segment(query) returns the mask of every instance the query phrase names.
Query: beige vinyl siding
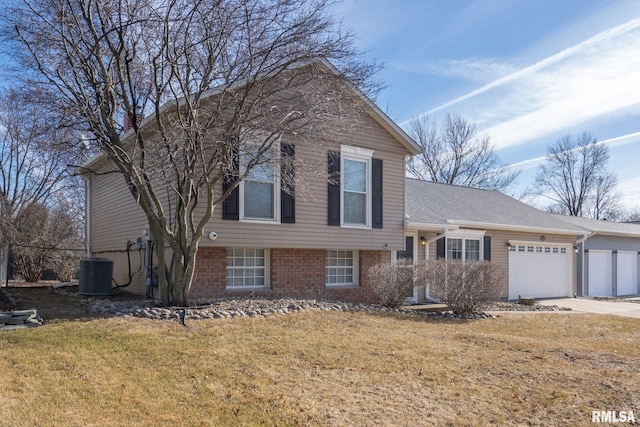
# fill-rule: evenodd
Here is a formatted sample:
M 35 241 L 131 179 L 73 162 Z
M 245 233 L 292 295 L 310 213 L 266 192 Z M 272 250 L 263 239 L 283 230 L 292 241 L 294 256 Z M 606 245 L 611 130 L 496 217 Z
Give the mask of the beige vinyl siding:
M 132 279 L 130 285 L 126 287 L 127 292 L 143 295 L 146 291 L 146 268 L 144 264 L 144 248 L 140 254 L 135 248 L 131 248 L 130 254 L 131 260 L 131 267 Z M 119 286 L 125 285 L 129 280 L 129 273 L 126 252 L 118 252 L 98 253 L 94 255 L 103 258 L 107 258 L 113 261 L 113 272 L 112 277 Z
M 503 268 L 505 273 L 505 281 L 502 297 L 507 298 L 508 294 L 507 280 L 508 276 L 509 258 L 509 253 L 506 244 L 507 241 L 522 241 L 541 242 L 540 237 L 544 235 L 544 242 L 552 244 L 556 243 L 575 244 L 575 237 L 571 236 L 550 234 L 521 232 L 498 230 L 486 230 L 485 236 L 491 236 L 491 262 Z M 573 292 L 576 292 L 577 286 L 577 272 L 576 255 L 572 250 L 573 257 L 572 268 L 572 286 Z M 437 253 L 437 242 L 434 241 L 429 244 L 429 259 L 436 259 Z M 427 240 L 434 238 L 437 234 L 433 232 L 420 232 L 420 235 L 424 235 Z M 425 249 L 419 250 L 420 259 L 425 260 Z
M 399 250 L 403 247 L 405 204 L 405 167 L 406 149 L 369 116 L 364 116 L 365 126 L 344 134 L 340 141 L 307 141 L 285 135 L 281 141 L 295 144 L 296 158 L 296 177 L 300 180 L 296 185 L 296 224 L 284 224 L 222 220 L 222 205 L 216 206 L 213 217 L 205 230 L 201 246 L 332 249 L 381 250 Z M 383 229 L 358 229 L 327 225 L 327 151 L 340 151 L 341 144 L 350 145 L 374 150 L 373 157 L 383 160 Z M 147 221 L 140 207 L 136 205 L 121 175 L 115 173 L 104 175 L 91 175 L 91 249 L 96 257 L 105 251 L 124 250 L 128 239 L 132 240 L 141 235 Z M 213 242 L 205 237 L 213 230 L 219 237 Z M 109 167 L 102 165 L 100 171 Z M 223 186 L 219 183 L 218 192 Z
M 383 159 L 383 229 L 358 229 L 327 225 L 327 160 L 328 150 L 340 151 L 340 143 L 319 141 L 311 143 L 284 137 L 283 141 L 295 144 L 297 168 L 296 176 L 301 179 L 296 188 L 296 224 L 260 223 L 222 219 L 222 206 L 216 207 L 213 218 L 205 232 L 215 231 L 219 237 L 214 242 L 204 238 L 201 245 L 206 246 L 233 247 L 307 248 L 399 250 L 403 248 L 405 195 L 405 161 L 406 151 L 379 126 L 370 120 L 370 127 L 346 137 L 344 143 L 351 145 L 374 150 L 373 158 Z
M 90 234 L 91 250 L 97 257 L 101 251 L 126 250 L 127 240 L 135 241 L 136 238 L 141 236 L 144 228 L 148 223 L 142 210 L 135 202 L 125 183 L 122 175 L 118 173 L 101 175 L 90 175 L 88 179 L 90 180 Z
M 147 221 L 142 209 L 135 203 L 131 194 L 126 186 L 122 175 L 117 173 L 101 175 L 94 174 L 87 177 L 90 182 L 90 191 L 88 195 L 90 206 L 90 234 L 91 254 L 95 257 L 107 258 L 113 261 L 113 278 L 118 285 L 125 285 L 129 280 L 129 274 L 126 250 L 128 240 L 135 241 L 136 237 L 141 237 Z M 135 273 L 126 291 L 141 294 L 145 294 L 146 284 L 145 276 L 146 272 L 144 265 L 144 249 L 140 252 L 134 247 L 130 247 L 131 273 Z M 102 172 L 108 169 L 102 168 Z
M 492 257 L 491 261 L 503 266 L 508 273 L 508 260 L 509 254 L 506 245 L 506 241 L 527 241 L 541 243 L 541 236 L 545 237 L 544 243 L 556 243 L 575 244 L 575 236 L 568 236 L 540 233 L 529 233 L 502 231 L 489 231 L 485 234 L 492 236 Z M 577 264 L 576 255 L 572 249 L 571 254 L 572 254 L 571 281 L 572 293 L 576 293 L 577 289 Z

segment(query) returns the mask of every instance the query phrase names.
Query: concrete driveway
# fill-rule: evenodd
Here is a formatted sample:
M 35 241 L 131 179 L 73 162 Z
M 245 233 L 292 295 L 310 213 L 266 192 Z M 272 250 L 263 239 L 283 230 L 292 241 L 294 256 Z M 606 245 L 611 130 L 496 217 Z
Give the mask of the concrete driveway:
M 560 307 L 570 308 L 574 311 L 601 314 L 607 314 L 635 318 L 640 318 L 640 304 L 628 302 L 618 302 L 585 298 L 560 298 L 556 299 L 548 299 L 536 301 L 541 305 L 556 305 Z

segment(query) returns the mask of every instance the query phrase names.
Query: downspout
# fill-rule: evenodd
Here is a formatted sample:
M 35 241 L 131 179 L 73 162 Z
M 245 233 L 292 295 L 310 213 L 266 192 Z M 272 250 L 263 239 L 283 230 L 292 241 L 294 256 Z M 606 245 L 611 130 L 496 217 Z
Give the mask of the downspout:
M 91 174 L 84 177 L 85 189 L 85 237 L 87 253 L 86 255 L 89 259 L 92 254 L 91 229 Z
M 594 231 L 586 234 L 580 239 L 576 239 L 576 244 L 580 248 L 580 252 L 579 256 L 581 256 L 581 277 L 580 296 L 584 298 L 585 276 L 585 255 L 584 242 L 589 238 L 597 233 Z

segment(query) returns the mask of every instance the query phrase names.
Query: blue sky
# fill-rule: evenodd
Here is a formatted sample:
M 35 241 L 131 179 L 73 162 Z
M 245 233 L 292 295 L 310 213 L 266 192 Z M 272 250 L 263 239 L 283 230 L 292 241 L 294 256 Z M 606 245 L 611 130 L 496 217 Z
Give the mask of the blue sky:
M 625 208 L 640 208 L 640 1 L 556 0 L 345 0 L 334 7 L 335 16 L 356 34 L 359 48 L 368 51 L 367 55 L 385 63 L 385 69 L 379 74 L 388 87 L 378 96 L 377 104 L 406 130 L 409 119 L 424 114 L 437 121 L 445 112 L 456 112 L 476 123 L 478 130 L 489 134 L 503 162 L 522 170 L 518 185 L 511 190 L 516 193 L 532 185 L 535 169 L 545 154 L 547 146 L 563 135 L 589 132 L 610 146 L 609 169 L 617 174 Z

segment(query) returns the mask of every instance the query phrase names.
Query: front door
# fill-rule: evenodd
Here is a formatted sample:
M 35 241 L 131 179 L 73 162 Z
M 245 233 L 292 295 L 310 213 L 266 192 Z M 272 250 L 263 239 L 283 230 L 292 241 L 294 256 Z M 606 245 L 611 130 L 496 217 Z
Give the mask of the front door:
M 412 235 L 405 235 L 405 249 L 402 251 L 396 251 L 396 260 L 406 260 L 410 263 L 415 264 L 416 260 L 416 249 L 415 245 L 416 241 L 416 237 Z M 417 291 L 415 287 L 406 297 L 408 302 L 417 302 Z

